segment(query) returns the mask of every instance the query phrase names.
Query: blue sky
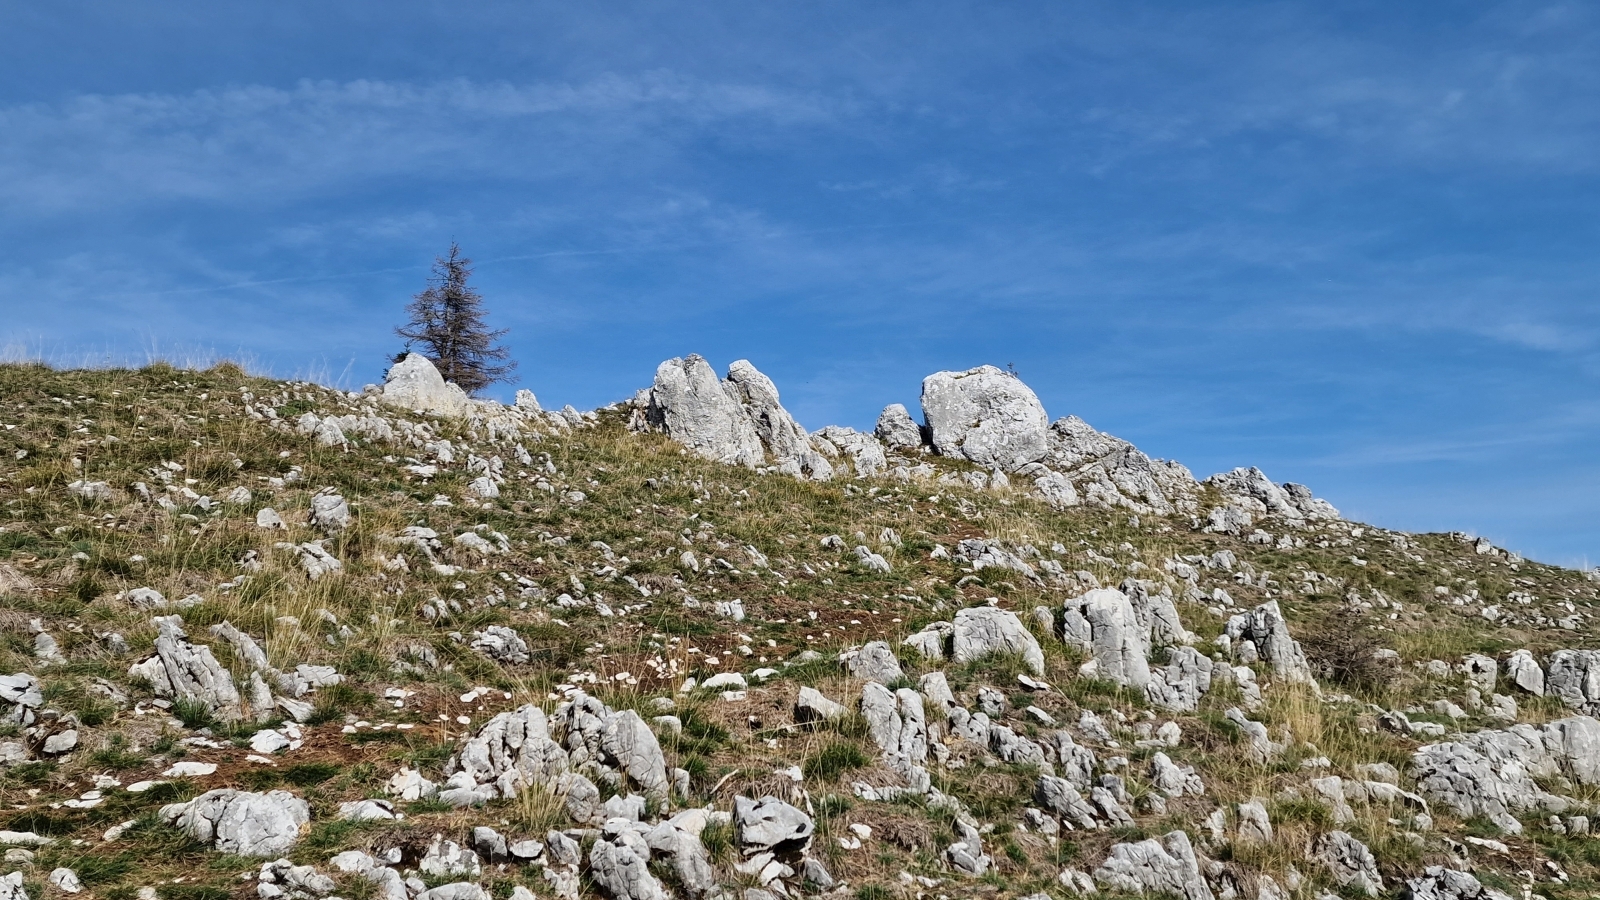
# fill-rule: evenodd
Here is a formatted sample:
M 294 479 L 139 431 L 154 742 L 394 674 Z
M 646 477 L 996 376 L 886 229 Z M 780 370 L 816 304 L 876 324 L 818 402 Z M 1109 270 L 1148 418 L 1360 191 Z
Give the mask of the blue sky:
M 0 345 L 65 363 L 227 354 L 281 376 L 312 374 L 355 387 L 380 378 L 404 304 L 452 238 L 480 263 L 476 279 L 521 366 L 520 379 L 547 404 L 590 408 L 632 394 L 664 358 L 698 351 L 720 366 L 744 356 L 771 375 L 804 425 L 870 425 L 886 402 L 915 404 L 922 375 L 941 369 L 1013 364 L 1056 416 L 1074 414 L 1204 475 L 1243 464 L 1310 485 L 1352 517 L 1406 530 L 1469 530 L 1547 562 L 1600 562 L 1600 264 L 1595 255 L 1600 190 L 1600 15 L 1592 5 L 1412 3 L 625 3 L 280 2 L 256 4 L 0 2 L 9 51 L 0 96 Z

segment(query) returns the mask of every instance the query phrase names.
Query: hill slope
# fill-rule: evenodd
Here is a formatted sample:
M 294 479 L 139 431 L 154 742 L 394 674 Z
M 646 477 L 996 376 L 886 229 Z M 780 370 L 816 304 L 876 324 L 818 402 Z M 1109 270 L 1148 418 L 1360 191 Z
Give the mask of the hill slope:
M 0 704 L 0 842 L 15 845 L 3 870 L 33 898 L 80 883 L 94 897 L 310 896 L 467 898 L 478 895 L 708 896 L 750 890 L 864 897 L 1170 892 L 1191 898 L 1385 895 L 1472 896 L 1468 876 L 1516 896 L 1588 897 L 1600 892 L 1600 841 L 1583 834 L 1600 782 L 1600 653 L 1589 657 L 1596 586 L 1585 574 L 1525 561 L 1463 535 L 1408 535 L 1288 509 L 1235 518 L 1228 483 L 1157 472 L 1164 509 L 1104 461 L 1132 450 L 1110 442 L 1086 457 L 999 467 L 905 447 L 865 467 L 851 435 L 821 432 L 840 455 L 783 466 L 766 432 L 741 466 L 693 454 L 652 396 L 582 416 L 470 404 L 463 418 L 415 414 L 363 395 L 215 370 L 62 371 L 9 365 L 0 369 Z

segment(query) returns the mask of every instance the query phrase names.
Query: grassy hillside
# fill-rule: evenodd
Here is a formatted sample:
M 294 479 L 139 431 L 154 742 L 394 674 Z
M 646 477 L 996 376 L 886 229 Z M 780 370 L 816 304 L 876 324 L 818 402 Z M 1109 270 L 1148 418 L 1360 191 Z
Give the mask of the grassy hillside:
M 158 365 L 135 371 L 0 367 L 0 672 L 36 675 L 47 702 L 40 723 L 3 725 L 0 738 L 25 744 L 29 756 L 0 770 L 0 829 L 52 837 L 22 870 L 33 897 L 52 894 L 45 874 L 70 866 L 94 897 L 132 897 L 147 886 L 168 900 L 254 895 L 256 862 L 212 852 L 159 820 L 158 807 L 219 787 L 289 790 L 311 801 L 312 825 L 289 857 L 321 867 L 338 850 L 404 848 L 409 865 L 437 832 L 464 842 L 473 824 L 524 837 L 570 826 L 557 800 L 538 790 L 472 810 L 416 800 L 400 822 L 350 823 L 332 816 L 339 802 L 376 796 L 402 767 L 434 778 L 462 740 L 494 714 L 532 701 L 551 709 L 574 688 L 649 718 L 670 712 L 683 731 L 658 730 L 668 763 L 691 773 L 690 794 L 677 805 L 728 808 L 734 795 L 808 798 L 818 822 L 813 853 L 853 897 L 1064 894 L 1055 877 L 1064 866 L 1093 870 L 1112 844 L 1184 828 L 1201 844 L 1206 815 L 1252 797 L 1267 798 L 1277 836 L 1268 844 L 1204 843 L 1249 897 L 1257 874 L 1299 871 L 1307 898 L 1331 887 L 1305 850 L 1335 824 L 1323 804 L 1284 795 L 1310 779 L 1387 761 L 1404 774 L 1421 739 L 1380 729 L 1378 713 L 1396 708 L 1459 730 L 1505 726 L 1480 709 L 1454 721 L 1433 702 L 1465 704 L 1466 682 L 1451 668 L 1466 654 L 1592 646 L 1596 584 L 1583 573 L 1532 563 L 1452 534 L 1406 535 L 1349 522 L 1265 523 L 1255 539 L 1200 532 L 1190 520 L 1091 508 L 1054 510 L 1024 491 L 888 478 L 810 482 L 701 461 L 662 436 L 629 433 L 624 410 L 602 410 L 586 427 L 530 429 L 516 437 L 404 413 L 315 385 L 258 380 L 228 365 L 197 373 Z M 1184 623 L 1209 655 L 1230 614 L 1275 598 L 1323 677 L 1320 698 L 1310 687 L 1269 682 L 1257 718 L 1289 749 L 1260 763 L 1224 711 L 1241 703 L 1237 688 L 1219 685 L 1192 714 L 1167 715 L 1132 692 L 1079 674 L 1084 654 L 1041 630 L 1048 690 L 1025 690 L 1019 660 L 997 656 L 963 665 L 925 659 L 899 642 L 964 607 L 995 603 L 1036 626 L 1030 611 L 1132 577 L 1172 585 Z M 851 783 L 894 784 L 858 713 L 815 731 L 794 725 L 795 693 L 807 684 L 851 707 L 862 692 L 835 660 L 840 651 L 880 638 L 897 648 L 909 684 L 937 667 L 962 699 L 993 685 L 1009 704 L 1000 718 L 1025 735 L 1041 735 L 1044 719 L 1075 726 L 1085 710 L 1100 714 L 1120 744 L 1100 757 L 1124 756 L 1135 825 L 1051 836 L 1025 826 L 1038 771 L 965 744 L 933 772 L 934 784 L 984 823 L 993 869 L 977 880 L 954 874 L 939 855 L 956 836 L 951 812 L 921 800 L 861 801 Z M 225 621 L 259 640 L 273 666 L 332 665 L 346 680 L 314 691 L 298 748 L 264 756 L 248 745 L 263 723 L 213 721 L 189 704 L 163 704 L 128 667 L 149 656 L 165 613 L 245 680 L 249 670 L 207 629 Z M 1600 895 L 1600 839 L 1550 834 L 1533 821 L 1500 852 L 1462 841 L 1494 830 L 1433 806 L 1433 831 L 1414 831 L 1387 804 L 1371 803 L 1341 827 L 1371 846 L 1388 884 L 1467 852 L 1483 881 L 1520 894 L 1524 870 L 1547 898 Z M 326 446 L 294 427 L 305 412 L 426 423 L 434 451 L 398 440 Z M 1147 813 L 1145 764 L 1157 748 L 1137 743 L 1169 720 L 1181 726 L 1182 742 L 1163 751 L 1202 776 L 1207 790 Z M 971 537 L 996 539 L 1040 571 L 1036 578 L 934 552 Z M 500 663 L 471 643 L 491 625 L 513 628 L 532 653 L 527 662 Z M 330 487 L 350 504 L 351 524 L 332 538 L 308 520 L 314 494 Z M 487 867 L 480 881 L 498 897 L 519 883 L 546 897 L 550 886 L 523 866 Z M 725 832 L 702 836 L 731 888 L 752 887 Z M 498 498 L 474 500 L 469 456 L 503 461 Z M 343 571 L 311 580 L 290 545 L 319 540 Z M 1555 700 L 1518 695 L 1520 721 L 1537 724 L 1572 714 Z M 742 694 L 679 688 L 722 672 L 742 672 L 752 683 Z M 883 554 L 893 570 L 874 573 L 826 537 Z M 160 776 L 178 760 L 217 764 L 213 775 L 189 779 Z M 440 545 L 429 553 L 397 540 L 408 526 L 432 529 Z M 36 745 L 74 727 L 78 747 L 50 756 Z M 140 587 L 157 590 L 173 607 L 141 610 L 128 596 Z M 370 883 L 340 874 L 340 896 L 371 896 Z M 110 496 L 87 498 L 72 482 L 105 482 Z M 963 471 L 964 463 L 928 455 L 937 474 Z M 1177 564 L 1197 570 L 1199 591 L 1185 592 Z M 257 527 L 261 508 L 276 510 L 286 528 Z M 38 656 L 41 631 L 59 647 L 58 660 Z M 1592 787 L 1561 791 L 1592 805 Z

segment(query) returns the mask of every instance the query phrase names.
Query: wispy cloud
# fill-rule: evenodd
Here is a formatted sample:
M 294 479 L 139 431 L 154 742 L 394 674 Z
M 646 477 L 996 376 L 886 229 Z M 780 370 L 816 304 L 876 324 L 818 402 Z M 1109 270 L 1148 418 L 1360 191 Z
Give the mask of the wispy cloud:
M 422 172 L 434 177 L 485 176 L 542 179 L 593 169 L 630 142 L 648 141 L 659 156 L 710 123 L 747 122 L 770 127 L 818 126 L 850 113 L 849 104 L 815 94 L 760 85 L 712 84 L 659 72 L 633 77 L 608 76 L 580 84 L 484 84 L 463 80 L 424 85 L 379 81 L 303 82 L 291 88 L 251 86 L 177 94 L 89 95 L 55 105 L 31 104 L 0 109 L 0 205 L 57 213 L 138 201 L 201 200 L 228 203 L 296 195 L 331 187 L 348 192 L 354 183 Z M 634 145 L 628 156 L 637 165 L 652 158 Z

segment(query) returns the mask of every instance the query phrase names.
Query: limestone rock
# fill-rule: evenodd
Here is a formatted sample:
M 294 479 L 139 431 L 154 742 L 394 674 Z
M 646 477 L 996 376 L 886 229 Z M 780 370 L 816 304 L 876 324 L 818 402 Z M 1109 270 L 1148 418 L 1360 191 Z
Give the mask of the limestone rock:
M 1423 875 L 1406 881 L 1410 900 L 1514 900 L 1510 895 L 1484 886 L 1470 873 L 1438 866 L 1430 866 L 1425 869 Z
M 1191 647 L 1173 647 L 1168 650 L 1167 666 L 1150 668 L 1152 679 L 1146 686 L 1146 695 L 1151 703 L 1173 711 L 1191 712 L 1198 708 L 1199 700 L 1210 690 L 1214 665 L 1212 660 Z
M 552 785 L 568 769 L 568 753 L 551 736 L 547 717 L 537 705 L 527 704 L 515 710 L 495 715 L 473 737 L 468 739 L 446 765 L 445 774 L 463 773 L 471 784 L 485 787 L 492 796 L 512 798 L 527 784 Z M 419 796 L 426 796 L 425 788 L 418 786 Z
M 470 413 L 473 402 L 459 386 L 446 382 L 432 362 L 420 354 L 413 352 L 390 368 L 380 396 L 384 403 L 404 409 L 432 413 L 450 417 L 464 417 Z
M 762 442 L 755 425 L 746 414 L 739 398 L 720 381 L 707 361 L 698 355 L 664 361 L 658 368 L 650 391 L 646 418 L 648 423 L 698 455 L 719 462 L 755 467 L 765 461 Z
M 803 685 L 799 690 L 796 705 L 795 717 L 797 722 L 803 724 L 822 723 L 836 721 L 844 716 L 848 711 L 843 705 L 829 699 L 816 689 Z
M 1038 641 L 1012 612 L 993 607 L 983 606 L 962 609 L 954 616 L 952 653 L 956 663 L 966 663 L 997 653 L 1013 653 L 1021 656 L 1027 668 L 1036 675 L 1044 675 L 1044 656 Z
M 890 684 L 906 678 L 903 671 L 889 644 L 882 641 L 873 641 L 855 651 L 847 651 L 841 655 L 841 659 L 852 677 L 882 684 Z
M 1296 683 L 1315 684 L 1312 670 L 1302 649 L 1290 633 L 1277 601 L 1273 600 L 1262 604 L 1249 612 L 1231 617 L 1227 625 L 1226 633 L 1237 649 L 1240 641 L 1248 642 L 1252 651 L 1260 658 L 1268 662 L 1277 676 Z
M 1347 832 L 1335 830 L 1324 835 L 1313 847 L 1312 857 L 1326 867 L 1336 884 L 1341 887 L 1352 887 L 1370 896 L 1379 896 L 1383 890 L 1383 882 L 1377 868 L 1376 860 L 1368 847 Z
M 1545 696 L 1546 674 L 1531 652 L 1523 648 L 1512 652 L 1505 665 L 1506 675 L 1519 689 L 1535 696 Z
M 217 661 L 209 647 L 190 644 L 177 616 L 157 618 L 159 630 L 155 643 L 156 655 L 131 667 L 128 674 L 147 680 L 157 695 L 168 699 L 189 701 L 203 704 L 212 715 L 223 721 L 236 721 L 242 717 L 241 698 L 229 671 Z
M 874 434 L 889 449 L 915 449 L 922 446 L 922 433 L 904 405 L 896 403 L 886 406 L 878 418 Z
M 1102 888 L 1130 893 L 1171 894 L 1186 900 L 1213 900 L 1214 896 L 1201 873 L 1198 859 L 1186 831 L 1172 831 L 1159 840 L 1152 838 L 1134 843 L 1120 843 L 1113 846 L 1108 857 L 1093 874 L 1094 881 Z
M 810 816 L 788 803 L 771 796 L 754 801 L 741 795 L 734 798 L 733 821 L 736 841 L 747 857 L 765 851 L 779 854 L 800 852 L 809 846 L 815 827 Z
M 830 447 L 849 460 L 857 477 L 867 477 L 883 471 L 887 465 L 887 458 L 882 446 L 874 435 L 857 431 L 851 428 L 840 426 L 827 426 L 817 431 L 813 442 L 825 454 Z
M 1325 501 L 1315 498 L 1309 489 L 1302 485 L 1288 484 L 1280 486 L 1274 483 L 1257 467 L 1235 469 L 1229 472 L 1211 476 L 1201 483 L 1216 488 L 1226 499 L 1226 503 L 1259 513 L 1279 516 L 1290 519 L 1337 519 L 1339 515 L 1337 510 Z
M 1066 602 L 1063 615 L 1063 634 L 1071 642 L 1077 644 L 1092 655 L 1095 677 L 1143 690 L 1151 681 L 1146 647 L 1135 613 L 1127 596 L 1116 589 L 1095 589 L 1076 599 Z
M 985 467 L 1010 472 L 1043 458 L 1048 452 L 1048 418 L 1036 395 L 1019 378 L 993 366 L 983 366 L 963 372 L 937 372 L 923 380 L 921 403 L 933 447 L 943 455 L 966 459 Z
M 1165 515 L 1177 512 L 1193 513 L 1197 508 L 1196 495 L 1198 484 L 1188 469 L 1177 463 L 1151 458 L 1126 441 L 1098 431 L 1078 417 L 1070 416 L 1058 420 L 1050 426 L 1049 441 L 1050 453 L 1042 462 L 1070 488 L 1074 482 L 1080 486 L 1072 495 L 1081 495 L 1081 502 L 1096 506 L 1127 508 L 1139 513 L 1152 512 Z M 1036 488 L 1045 493 L 1044 481 L 1048 475 L 1034 472 Z M 1077 505 L 1078 499 L 1061 505 Z
M 1237 831 L 1237 840 L 1244 843 L 1257 843 L 1266 844 L 1271 843 L 1273 834 L 1265 802 L 1260 799 L 1254 799 L 1237 805 L 1236 810 L 1238 822 Z
M 478 878 L 482 870 L 482 862 L 474 851 L 453 841 L 445 840 L 441 834 L 435 834 L 430 844 L 418 862 L 418 868 L 425 874 L 434 876 Z
M 738 360 L 730 365 L 725 382 L 726 389 L 743 408 L 743 414 L 753 425 L 757 436 L 774 457 L 780 459 L 801 457 L 814 452 L 809 444 L 807 432 L 781 405 L 777 388 L 769 378 L 758 370 L 747 360 Z
M 293 847 L 309 823 L 310 813 L 307 802 L 285 791 L 271 791 L 265 794 L 226 789 L 207 791 L 189 802 L 164 806 L 160 812 L 161 818 L 203 843 L 211 845 L 219 852 L 242 856 L 275 857 L 283 854 Z
M 671 865 L 679 883 L 690 897 L 696 898 L 715 893 L 717 889 L 716 874 L 707 851 L 690 823 L 679 816 L 660 824 L 643 835 L 644 842 L 653 853 L 665 857 Z
M 1600 650 L 1564 650 L 1556 650 L 1549 658 L 1545 682 L 1546 692 L 1558 698 L 1571 709 L 1591 715 L 1600 715 Z
M 351 521 L 351 513 L 347 502 L 342 496 L 330 489 L 325 489 L 312 496 L 311 503 L 310 523 L 314 526 L 320 528 L 331 537 L 346 529 Z
M 1482 730 L 1452 741 L 1423 746 L 1412 756 L 1419 792 L 1448 806 L 1460 817 L 1485 816 L 1510 833 L 1521 833 L 1522 827 L 1513 813 L 1540 810 L 1558 813 L 1566 811 L 1569 801 L 1545 792 L 1535 780 L 1563 777 L 1587 786 L 1600 785 L 1600 722 L 1588 716 L 1575 716 L 1542 726 L 1516 725 L 1504 730 Z
M 877 682 L 869 682 L 864 686 L 861 704 L 862 713 L 868 724 L 869 734 L 885 755 L 896 754 L 901 758 L 915 764 L 925 763 L 928 752 L 926 716 L 921 696 L 911 689 L 901 689 L 893 692 Z
M 24 874 L 20 871 L 16 871 L 0 877 L 0 900 L 30 900 L 24 886 Z
M 515 665 L 527 663 L 531 657 L 530 648 L 517 632 L 506 626 L 492 625 L 473 633 L 472 648 L 500 662 Z

